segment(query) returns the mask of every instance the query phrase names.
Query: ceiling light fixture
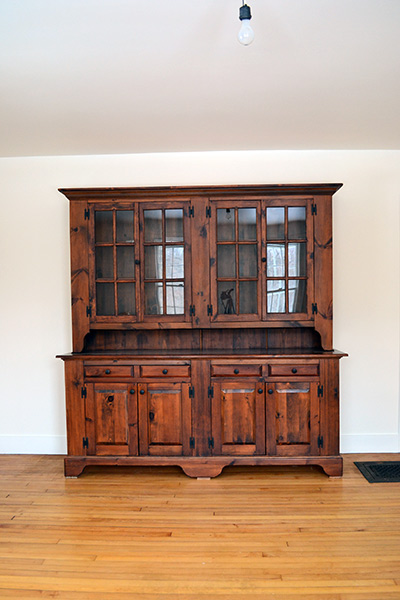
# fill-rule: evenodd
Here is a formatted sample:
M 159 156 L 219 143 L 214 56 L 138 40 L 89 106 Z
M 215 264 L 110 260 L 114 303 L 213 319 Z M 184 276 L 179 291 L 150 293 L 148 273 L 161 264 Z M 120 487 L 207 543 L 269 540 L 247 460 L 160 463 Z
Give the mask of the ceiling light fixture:
M 250 25 L 251 13 L 250 7 L 242 1 L 242 5 L 239 11 L 239 18 L 242 24 L 239 32 L 238 37 L 240 43 L 246 46 L 252 43 L 254 39 L 255 35 L 253 30 Z

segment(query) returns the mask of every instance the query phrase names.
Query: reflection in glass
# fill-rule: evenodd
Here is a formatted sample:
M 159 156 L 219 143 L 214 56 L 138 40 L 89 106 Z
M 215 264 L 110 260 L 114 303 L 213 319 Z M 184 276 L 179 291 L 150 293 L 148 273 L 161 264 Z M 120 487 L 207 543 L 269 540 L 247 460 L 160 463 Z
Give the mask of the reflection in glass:
M 183 209 L 166 209 L 165 212 L 165 242 L 183 242 Z
M 257 239 L 257 213 L 256 208 L 238 208 L 239 241 L 252 241 Z
M 116 210 L 116 242 L 134 242 L 134 222 L 133 211 L 125 210 Z
M 289 280 L 288 285 L 288 291 L 289 313 L 303 313 L 307 312 L 307 301 L 306 280 Z
M 268 280 L 267 283 L 267 313 L 285 313 L 286 308 L 285 293 L 285 280 Z
M 285 244 L 267 244 L 267 277 L 285 277 Z
M 235 210 L 228 208 L 226 209 L 217 209 L 217 237 L 218 241 L 235 241 Z
M 184 279 L 184 246 L 167 246 L 165 250 L 166 254 L 166 279 Z
M 145 271 L 145 279 L 161 279 L 163 276 L 163 246 L 145 246 L 144 250 L 145 254 L 144 257 L 145 265 L 144 263 Z
M 112 211 L 95 211 L 95 239 L 96 243 L 113 242 L 113 216 Z
M 96 314 L 106 316 L 115 315 L 114 296 L 114 283 L 96 283 Z
M 135 283 L 125 283 L 117 283 L 118 310 L 119 315 L 135 315 Z
M 257 281 L 239 281 L 239 314 L 253 314 L 257 313 Z
M 223 282 L 218 282 L 218 314 L 236 314 L 236 281 L 225 281 Z
M 163 283 L 159 282 L 150 282 L 144 284 L 145 304 L 145 315 L 163 314 Z
M 267 240 L 281 240 L 285 239 L 285 211 L 284 207 L 268 207 L 267 210 Z
M 307 264 L 306 257 L 306 242 L 302 242 L 298 243 L 288 243 L 288 273 L 289 277 L 301 277 L 306 276 Z
M 236 262 L 235 245 L 223 245 L 219 244 L 217 252 L 217 267 L 218 277 L 236 277 Z
M 135 276 L 134 250 L 134 246 L 117 246 L 117 278 L 134 278 Z
M 183 282 L 179 283 L 167 282 L 166 285 L 166 314 L 184 314 L 184 286 Z
M 248 277 L 257 277 L 258 270 L 257 265 L 257 245 L 252 244 L 250 245 L 239 245 L 239 277 L 247 278 Z
M 144 210 L 144 218 L 145 240 L 147 242 L 162 242 L 162 210 Z
M 113 259 L 113 248 L 110 246 L 99 246 L 95 248 L 96 278 L 99 279 L 113 279 L 114 274 Z
M 288 239 L 306 239 L 306 207 L 288 207 Z

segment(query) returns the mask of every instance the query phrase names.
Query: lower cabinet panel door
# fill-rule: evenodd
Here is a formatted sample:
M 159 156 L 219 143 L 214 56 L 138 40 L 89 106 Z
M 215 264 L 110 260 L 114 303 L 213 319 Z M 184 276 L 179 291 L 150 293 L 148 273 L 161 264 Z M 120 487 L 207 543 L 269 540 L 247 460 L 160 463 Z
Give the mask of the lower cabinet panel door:
M 213 383 L 214 395 L 212 402 L 212 426 L 214 450 L 214 455 L 260 455 L 265 454 L 265 384 L 252 380 L 247 379 L 242 381 L 234 381 L 224 380 Z
M 86 432 L 88 440 L 88 454 L 97 455 L 138 455 L 137 418 L 137 384 L 118 384 L 106 382 L 101 384 L 93 384 L 87 385 L 86 411 Z
M 266 424 L 267 454 L 284 456 L 307 455 L 317 456 L 320 452 L 318 447 L 319 425 L 319 399 L 317 395 L 317 382 L 286 382 L 282 383 L 267 384 L 266 405 Z
M 164 381 L 138 385 L 139 411 L 139 440 L 140 454 L 145 455 L 171 456 L 186 455 L 191 455 L 190 441 L 192 426 L 192 419 L 191 400 L 189 396 L 189 383 L 169 383 Z

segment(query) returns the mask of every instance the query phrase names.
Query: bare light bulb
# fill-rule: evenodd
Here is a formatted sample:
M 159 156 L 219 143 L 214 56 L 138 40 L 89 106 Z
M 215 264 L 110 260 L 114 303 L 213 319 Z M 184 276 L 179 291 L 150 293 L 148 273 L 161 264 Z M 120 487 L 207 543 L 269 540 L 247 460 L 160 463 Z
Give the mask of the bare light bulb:
M 242 24 L 239 32 L 238 37 L 240 43 L 247 46 L 253 42 L 255 35 L 253 30 L 251 26 L 250 27 L 251 12 L 250 8 L 247 4 L 243 4 L 240 8 L 239 14 L 239 18 Z

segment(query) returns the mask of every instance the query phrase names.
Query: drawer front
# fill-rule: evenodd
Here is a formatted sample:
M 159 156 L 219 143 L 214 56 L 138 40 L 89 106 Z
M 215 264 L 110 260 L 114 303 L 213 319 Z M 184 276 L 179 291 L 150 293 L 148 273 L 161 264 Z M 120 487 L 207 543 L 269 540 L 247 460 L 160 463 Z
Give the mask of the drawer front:
M 113 365 L 107 366 L 85 366 L 85 377 L 112 377 L 116 378 L 121 377 L 132 377 L 133 373 L 133 367 L 128 365 L 124 366 L 117 366 Z
M 246 364 L 232 365 L 212 365 L 211 370 L 211 375 L 214 377 L 230 377 L 257 376 L 257 377 L 261 376 L 261 365 L 250 365 Z
M 169 377 L 190 377 L 190 365 L 145 365 L 141 367 L 141 377 L 162 377 L 160 378 Z
M 319 364 L 287 364 L 283 365 L 275 364 L 270 364 L 269 366 L 268 373 L 270 377 L 281 377 L 306 376 L 313 377 L 319 375 Z

